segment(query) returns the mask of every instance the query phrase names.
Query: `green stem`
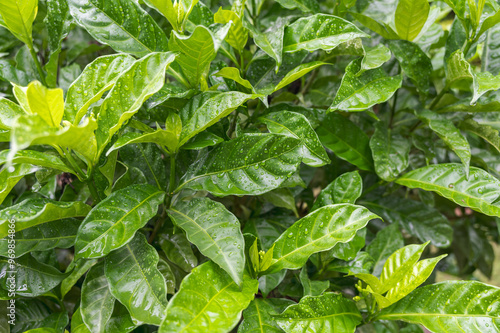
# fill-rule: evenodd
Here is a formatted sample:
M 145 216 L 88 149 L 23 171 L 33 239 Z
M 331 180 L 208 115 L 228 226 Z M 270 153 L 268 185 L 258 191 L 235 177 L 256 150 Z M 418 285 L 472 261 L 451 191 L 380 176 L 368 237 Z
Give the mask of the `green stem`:
M 64 155 L 73 168 L 77 173 L 78 178 L 82 181 L 83 181 L 87 178 L 85 173 L 83 171 L 78 165 L 76 161 L 74 159 L 72 155 L 70 150 Z
M 37 56 L 36 52 L 35 52 L 33 47 L 29 48 L 30 53 L 35 63 L 41 81 L 44 86 L 47 86 L 44 73 L 43 72 L 42 68 Z

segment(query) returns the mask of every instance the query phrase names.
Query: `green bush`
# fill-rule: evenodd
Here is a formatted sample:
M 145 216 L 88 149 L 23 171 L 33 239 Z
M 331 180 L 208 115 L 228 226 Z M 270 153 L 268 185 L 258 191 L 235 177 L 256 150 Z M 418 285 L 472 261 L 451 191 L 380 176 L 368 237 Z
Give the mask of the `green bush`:
M 500 241 L 500 23 L 500 3 L 494 0 L 236 0 L 228 2 L 207 0 L 0 0 L 0 328 L 0 332 L 161 332 L 211 333 L 224 332 L 407 332 L 500 332 L 500 288 L 479 282 L 477 276 L 491 278 L 495 256 L 492 244 Z M 456 276 L 455 281 L 445 281 L 444 276 Z

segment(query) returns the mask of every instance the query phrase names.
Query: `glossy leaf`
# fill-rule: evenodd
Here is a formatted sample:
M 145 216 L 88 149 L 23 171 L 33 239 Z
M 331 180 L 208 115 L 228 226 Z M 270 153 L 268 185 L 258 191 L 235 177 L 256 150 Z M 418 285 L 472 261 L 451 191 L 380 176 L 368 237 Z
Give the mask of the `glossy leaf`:
M 281 314 L 277 318 L 278 324 L 285 332 L 294 333 L 305 332 L 305 328 L 311 332 L 320 332 L 324 331 L 353 332 L 358 324 L 362 321 L 362 317 L 354 302 L 344 297 L 340 294 L 330 293 L 326 293 L 321 296 L 306 296 L 302 298 L 299 304 L 291 305 Z
M 378 68 L 381 66 L 391 58 L 391 51 L 387 47 L 382 44 L 380 44 L 375 47 L 367 50 L 366 49 L 363 59 L 362 59 L 360 72 L 357 74 L 359 75 L 367 70 Z
M 289 9 L 293 9 L 297 8 L 303 12 L 317 12 L 319 9 L 319 5 L 317 1 L 315 0 L 278 0 L 277 2 L 283 7 Z
M 341 115 L 330 112 L 317 130 L 317 134 L 323 145 L 334 152 L 336 156 L 364 170 L 370 171 L 374 170 L 372 156 L 370 152 L 369 139 L 367 135 L 363 131 L 347 118 Z
M 243 320 L 238 328 L 238 333 L 260 333 L 264 332 L 275 333 L 281 333 L 283 332 L 275 320 L 275 316 L 284 311 L 287 306 L 295 304 L 292 300 L 272 298 L 267 299 L 255 298 L 243 312 Z
M 8 28 L 13 35 L 24 43 L 30 48 L 33 48 L 32 35 L 32 26 L 38 11 L 38 0 L 14 0 L 12 1 L 2 1 L 0 8 L 0 17 L 1 15 L 3 25 Z
M 384 180 L 388 181 L 392 181 L 396 179 L 400 173 L 404 171 L 408 166 L 409 162 L 410 142 L 405 139 L 400 135 L 394 133 L 389 129 L 382 122 L 378 122 L 375 126 L 375 132 L 370 140 L 370 147 L 372 151 L 375 166 L 375 170 L 378 176 Z
M 495 178 L 482 169 L 471 167 L 468 179 L 462 164 L 446 164 L 432 165 L 415 170 L 408 173 L 396 180 L 398 184 L 412 188 L 420 188 L 427 191 L 432 191 L 452 201 L 461 206 L 470 208 L 487 215 L 494 216 L 500 216 L 500 207 L 496 203 L 500 193 L 499 187 L 500 182 Z
M 126 54 L 118 54 L 99 57 L 87 66 L 76 80 L 72 83 L 67 92 L 64 108 L 64 118 L 69 121 L 78 124 L 93 103 L 99 100 L 106 91 L 112 88 L 119 77 L 134 61 L 133 57 Z
M 407 297 L 390 307 L 383 310 L 377 318 L 381 320 L 401 320 L 420 324 L 434 332 L 454 332 L 458 331 L 473 332 L 494 332 L 500 329 L 498 309 L 497 305 L 500 292 L 498 288 L 475 281 L 447 281 L 432 285 L 426 286 L 416 290 Z
M 373 275 L 379 277 L 386 261 L 390 256 L 394 252 L 404 246 L 404 241 L 402 236 L 399 230 L 397 222 L 385 227 L 385 228 L 378 232 L 374 240 L 367 246 L 366 250 L 375 261 L 373 269 Z
M 488 92 L 493 90 L 495 91 L 500 89 L 500 75 L 495 76 L 488 72 L 483 72 L 475 74 L 474 73 L 473 90 L 473 97 L 470 104 L 475 104 L 478 99 L 483 95 Z
M 320 61 L 316 61 L 314 62 L 302 64 L 293 69 L 285 75 L 285 76 L 278 84 L 274 89 L 274 91 L 276 91 L 290 84 L 301 77 L 315 69 L 323 65 L 324 65 L 328 64 Z
M 317 14 L 308 17 L 304 17 L 297 20 L 293 23 L 287 26 L 284 33 L 283 48 L 283 52 L 296 52 L 300 50 L 314 51 L 320 49 L 330 51 L 341 44 L 356 38 L 368 36 L 359 29 L 353 24 L 345 20 L 335 16 L 324 14 Z
M 320 208 L 298 221 L 284 232 L 275 242 L 273 256 L 276 260 L 271 266 L 266 273 L 271 273 L 276 272 L 282 269 L 296 269 L 302 267 L 310 256 L 314 253 L 331 249 L 338 243 L 344 243 L 352 239 L 358 230 L 364 228 L 369 221 L 378 217 L 370 212 L 365 208 L 350 204 L 338 204 L 325 206 Z
M 256 45 L 267 54 L 276 61 L 276 72 L 281 65 L 282 61 L 283 40 L 284 36 L 284 32 L 287 20 L 279 17 L 276 21 L 269 29 L 262 33 L 258 31 L 251 26 L 250 28 L 250 32 L 253 36 L 253 39 Z
M 159 332 L 206 331 L 221 333 L 229 331 L 236 326 L 240 319 L 241 313 L 253 299 L 257 289 L 257 281 L 251 279 L 245 274 L 241 289 L 237 286 L 229 276 L 213 262 L 208 262 L 197 267 L 184 279 L 178 292 L 169 302 L 166 312 L 166 316 L 160 327 Z
M 54 155 L 45 152 L 41 152 L 33 150 L 23 150 L 15 153 L 16 154 L 10 158 L 11 162 L 15 164 L 29 164 L 41 166 L 46 168 L 50 168 L 58 170 L 65 172 L 74 173 L 74 171 L 69 167 L 58 157 Z M 9 155 L 10 151 L 8 149 L 0 152 L 0 165 L 7 163 L 9 160 Z
M 223 10 L 221 7 L 214 15 L 214 19 L 215 23 L 228 24 L 226 23 L 232 22 L 232 26 L 230 27 L 225 40 L 233 47 L 237 50 L 242 50 L 246 44 L 248 39 L 248 33 L 247 29 L 243 27 L 242 21 L 240 17 L 234 11 L 228 10 Z
M 100 153 L 104 148 L 114 134 L 119 130 L 123 123 L 132 117 L 139 109 L 144 101 L 160 89 L 164 83 L 165 75 L 165 70 L 176 57 L 173 53 L 168 52 L 166 53 L 153 53 L 133 63 L 118 79 L 101 106 L 97 121 L 98 127 L 96 134 L 97 142 Z
M 32 173 L 36 172 L 39 168 L 33 166 L 29 164 L 17 164 L 10 168 L 4 168 L 0 170 L 0 205 L 4 201 L 7 196 L 14 186 L 25 176 Z
M 92 268 L 98 262 L 95 258 L 90 260 L 81 260 L 77 262 L 73 261 L 68 267 L 66 272 L 71 271 L 69 275 L 61 282 L 61 294 L 63 298 L 72 288 L 84 274 Z
M 347 67 L 340 86 L 333 102 L 328 111 L 342 110 L 347 111 L 363 111 L 374 105 L 384 102 L 391 98 L 395 91 L 401 87 L 402 81 L 401 75 L 392 77 L 387 75 L 383 69 L 379 68 L 367 71 L 358 76 L 357 74 L 361 69 L 362 59 L 358 59 L 351 62 Z
M 498 130 L 488 125 L 478 123 L 472 119 L 467 119 L 461 122 L 459 127 L 463 130 L 467 131 L 476 135 L 482 138 L 498 151 L 500 152 L 500 138 Z
M 102 43 L 110 46 L 117 51 L 129 53 L 139 57 L 144 56 L 152 52 L 158 51 L 159 52 L 167 50 L 167 38 L 163 31 L 149 15 L 134 1 L 126 2 L 122 2 L 118 0 L 93 0 L 89 1 L 75 0 L 69 0 L 68 4 L 70 8 L 71 14 L 78 24 L 88 31 L 95 39 Z M 127 19 L 134 16 L 133 20 Z
M 200 159 L 198 164 L 192 166 L 181 181 L 176 192 L 183 188 L 189 188 L 197 190 L 206 190 L 218 196 L 251 194 L 255 195 L 264 193 L 279 187 L 288 178 L 292 176 L 301 161 L 302 141 L 288 136 L 275 134 L 255 134 L 253 135 L 244 135 L 223 143 Z
M 45 87 L 38 81 L 32 81 L 27 87 L 26 94 L 29 107 L 32 112 L 38 114 L 50 127 L 59 127 L 63 116 L 64 108 L 63 90 L 59 88 L 53 89 L 49 89 Z
M 362 193 L 362 179 L 357 171 L 343 173 L 321 191 L 314 204 L 312 210 L 315 210 L 321 207 L 328 205 L 345 203 L 354 204 L 361 195 Z
M 26 111 L 17 104 L 9 100 L 4 98 L 0 98 L 0 128 L 5 129 L 11 129 L 14 124 L 15 119 L 19 116 L 26 114 Z
M 424 26 L 430 11 L 430 7 L 427 0 L 400 0 L 398 4 L 395 15 L 395 24 L 398 35 L 403 39 L 411 41 L 417 37 Z
M 303 159 L 303 163 L 317 167 L 330 163 L 330 160 L 310 123 L 304 115 L 298 113 L 287 111 L 279 111 L 281 112 L 270 113 L 258 119 L 267 125 L 267 127 L 271 133 L 287 135 L 299 139 L 303 142 L 304 146 L 302 153 Z
M 159 242 L 160 246 L 168 259 L 186 272 L 190 272 L 192 269 L 198 265 L 198 260 L 193 251 L 190 243 L 184 233 L 180 232 L 173 233 L 173 230 L 169 230 L 168 232 L 163 232 L 159 234 Z
M 461 50 L 457 50 L 448 58 L 446 64 L 447 64 L 446 79 L 448 87 L 453 88 L 460 88 L 464 90 L 468 90 L 470 85 L 473 80 L 473 73 L 470 65 L 465 58 Z
M 168 211 L 169 215 L 177 226 L 184 230 L 189 241 L 196 245 L 200 252 L 212 260 L 228 273 L 238 286 L 243 283 L 243 274 L 245 262 L 244 255 L 244 240 L 240 230 L 240 225 L 238 219 L 221 204 L 206 198 L 191 199 L 189 202 L 177 202 Z
M 107 256 L 105 260 L 105 275 L 108 281 L 110 290 L 113 296 L 123 304 L 129 311 L 132 317 L 141 322 L 157 325 L 161 324 L 167 303 L 166 294 L 166 283 L 165 279 L 157 268 L 159 258 L 155 249 L 147 243 L 145 236 L 141 234 L 136 234 L 134 238 L 125 246 Z
M 158 206 L 163 200 L 165 193 L 152 186 L 143 184 L 144 185 L 133 185 L 113 193 L 94 207 L 82 223 L 78 232 L 75 247 L 75 258 L 98 258 L 104 256 L 110 252 L 126 245 L 133 237 L 136 231 L 147 223 L 149 219 L 155 216 L 157 212 Z

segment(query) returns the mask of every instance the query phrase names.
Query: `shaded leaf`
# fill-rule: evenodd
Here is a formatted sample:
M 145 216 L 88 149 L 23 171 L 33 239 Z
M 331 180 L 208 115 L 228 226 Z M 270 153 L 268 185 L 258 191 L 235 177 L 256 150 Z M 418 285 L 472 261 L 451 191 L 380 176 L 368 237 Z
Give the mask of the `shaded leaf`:
M 353 204 L 362 195 L 362 180 L 357 170 L 352 172 L 348 172 L 343 174 L 338 177 L 326 187 L 322 189 L 313 206 L 312 211 L 324 206 L 334 204 L 348 203 Z

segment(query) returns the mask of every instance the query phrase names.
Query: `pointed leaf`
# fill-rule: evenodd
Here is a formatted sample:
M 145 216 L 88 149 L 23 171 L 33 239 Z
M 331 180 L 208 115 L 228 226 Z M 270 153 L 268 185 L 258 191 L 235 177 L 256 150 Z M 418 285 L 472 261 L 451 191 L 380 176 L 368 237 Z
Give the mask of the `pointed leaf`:
M 67 294 L 84 274 L 98 262 L 95 258 L 90 260 L 80 260 L 77 262 L 73 261 L 68 267 L 66 271 L 71 273 L 61 282 L 61 291 L 62 299 Z
M 248 307 L 243 312 L 243 320 L 238 328 L 238 333 L 260 333 L 264 332 L 269 333 L 281 333 L 283 332 L 276 322 L 274 316 L 278 315 L 285 310 L 286 307 L 295 303 L 291 300 L 274 298 L 266 299 L 257 298 L 252 301 Z
M 359 171 L 353 171 L 342 174 L 329 184 L 326 188 L 322 189 L 313 206 L 312 211 L 324 206 L 328 205 L 346 203 L 354 204 L 357 199 L 362 195 L 362 180 L 358 172 Z
M 262 33 L 258 31 L 251 25 L 248 27 L 255 43 L 258 47 L 276 61 L 276 70 L 278 70 L 281 65 L 282 61 L 283 43 L 284 36 L 284 32 L 287 21 L 285 18 L 278 17 L 276 21 L 269 29 Z
M 27 175 L 35 172 L 40 169 L 30 164 L 17 164 L 8 168 L 4 167 L 4 168 L 0 170 L 0 204 L 4 201 L 7 196 L 12 189 L 23 177 Z
M 100 57 L 96 59 L 86 67 L 77 79 L 70 86 L 66 95 L 64 111 L 64 118 L 69 121 L 78 124 L 82 118 L 87 112 L 90 106 L 101 98 L 106 91 L 112 88 L 119 77 L 133 62 L 134 58 L 126 54 L 114 54 Z
M 426 22 L 430 9 L 429 4 L 427 0 L 400 0 L 398 4 L 395 15 L 395 24 L 398 35 L 403 39 L 410 41 L 414 40 L 419 34 Z
M 296 52 L 303 49 L 309 51 L 314 51 L 320 49 L 330 51 L 339 45 L 346 42 L 359 37 L 367 37 L 368 35 L 364 33 L 352 23 L 341 18 L 326 14 L 316 14 L 311 16 L 301 18 L 286 27 L 284 35 L 283 48 L 283 52 Z
M 324 146 L 331 150 L 340 158 L 347 161 L 363 170 L 374 171 L 372 155 L 370 151 L 369 138 L 363 131 L 347 118 L 335 113 L 329 113 L 317 130 L 317 134 Z
M 71 14 L 78 24 L 88 31 L 91 36 L 102 43 L 111 46 L 115 51 L 129 53 L 141 57 L 156 51 L 160 52 L 167 50 L 167 38 L 163 31 L 149 15 L 134 1 L 123 2 L 119 0 L 68 0 L 68 4 L 70 8 Z
M 17 104 L 9 100 L 4 98 L 0 98 L 0 129 L 11 129 L 15 122 L 16 118 L 25 114 L 27 112 Z
M 344 297 L 340 294 L 330 293 L 326 293 L 321 296 L 306 296 L 301 299 L 299 304 L 291 305 L 281 314 L 277 317 L 277 321 L 280 327 L 287 333 L 299 333 L 304 332 L 304 327 L 307 327 L 308 332 L 345 332 L 353 333 L 362 320 L 361 314 L 353 301 Z
M 242 50 L 245 46 L 247 42 L 248 38 L 248 31 L 245 27 L 244 29 L 241 18 L 233 11 L 229 10 L 223 10 L 221 7 L 214 15 L 214 19 L 215 23 L 228 24 L 226 23 L 233 22 L 229 30 L 225 39 L 228 43 L 230 45 L 237 50 Z
M 164 315 L 164 311 L 167 304 L 166 291 L 166 283 L 164 278 L 157 267 L 159 259 L 157 251 L 148 243 L 144 235 L 138 233 L 127 245 L 107 256 L 105 260 L 105 275 L 108 281 L 110 290 L 113 296 L 123 304 L 128 310 L 133 318 L 141 322 L 156 325 L 160 325 Z
M 182 281 L 179 291 L 169 302 L 166 312 L 166 316 L 158 332 L 164 333 L 208 331 L 215 333 L 222 333 L 230 331 L 236 326 L 240 319 L 241 313 L 253 299 L 258 287 L 257 281 L 251 279 L 245 274 L 241 290 L 229 276 L 213 262 L 208 262 L 197 267 Z
M 318 296 L 322 295 L 324 291 L 328 289 L 331 283 L 328 281 L 311 280 L 308 275 L 307 271 L 307 267 L 303 267 L 300 273 L 299 278 L 304 290 L 304 296 Z
M 474 134 L 482 138 L 487 142 L 499 152 L 500 152 L 500 140 L 499 131 L 491 126 L 483 124 L 477 122 L 472 119 L 467 119 L 460 123 L 460 129 L 464 130 Z
M 367 71 L 358 76 L 357 74 L 361 69 L 361 65 L 362 59 L 358 59 L 351 62 L 347 67 L 341 83 L 334 100 L 328 111 L 342 110 L 347 111 L 363 111 L 376 104 L 380 104 L 390 99 L 397 89 L 401 88 L 402 78 L 400 75 L 392 77 L 388 76 L 383 69 L 379 68 Z
M 186 272 L 190 272 L 192 269 L 198 265 L 198 260 L 192 250 L 191 245 L 186 236 L 183 232 L 179 232 L 173 233 L 173 230 L 169 230 L 168 232 L 162 232 L 158 234 L 159 239 L 159 243 L 161 248 L 165 254 L 168 259 L 179 267 Z
M 379 231 L 376 235 L 375 239 L 367 246 L 366 250 L 375 261 L 373 271 L 373 275 L 379 277 L 382 271 L 382 269 L 387 259 L 393 253 L 404 246 L 404 241 L 402 236 L 399 230 L 397 223 L 394 223 Z
M 344 243 L 352 239 L 358 230 L 364 228 L 369 221 L 378 217 L 363 207 L 350 204 L 337 204 L 322 207 L 296 222 L 281 235 L 275 242 L 275 246 L 273 256 L 276 260 L 271 266 L 266 273 L 271 273 L 276 272 L 282 269 L 296 269 L 302 267 L 310 256 L 314 253 L 331 249 L 339 242 Z
M 113 193 L 94 207 L 82 223 L 78 232 L 75 247 L 75 258 L 98 258 L 104 256 L 110 252 L 126 245 L 133 237 L 136 231 L 147 223 L 157 213 L 158 205 L 162 203 L 165 193 L 150 185 L 143 184 L 141 185 L 133 185 Z
M 475 74 L 474 73 L 473 90 L 473 97 L 470 104 L 475 104 L 478 99 L 483 95 L 489 91 L 494 91 L 500 89 L 500 75 L 495 76 L 488 72 L 483 72 Z
M 375 47 L 367 49 L 362 60 L 360 72 L 357 73 L 358 76 L 367 70 L 378 68 L 381 66 L 391 58 L 391 51 L 387 47 L 382 44 L 380 44 Z
M 206 190 L 218 196 L 231 195 L 242 195 L 247 194 L 258 195 L 279 187 L 287 179 L 293 175 L 301 161 L 302 142 L 297 139 L 283 135 L 273 134 L 265 134 L 255 135 L 249 134 L 240 136 L 232 140 L 223 143 L 210 152 L 189 169 L 177 188 L 176 192 L 185 187 L 197 190 Z
M 155 143 L 159 145 L 167 147 L 168 151 L 174 152 L 178 145 L 178 137 L 174 133 L 158 128 L 156 131 L 147 133 L 128 132 L 118 138 L 113 145 L 106 153 L 107 156 L 114 151 L 117 150 L 126 145 L 137 143 Z
M 301 140 L 304 145 L 304 149 L 302 153 L 303 159 L 303 163 L 317 167 L 330 163 L 330 160 L 310 123 L 304 115 L 295 112 L 285 111 L 271 113 L 259 118 L 259 120 L 266 124 L 271 133 L 287 135 Z
M 220 203 L 213 201 L 208 198 L 196 198 L 190 200 L 189 203 L 181 201 L 174 204 L 168 211 L 169 216 L 172 218 L 175 225 L 184 230 L 189 241 L 198 247 L 201 253 L 209 258 L 217 264 L 228 273 L 237 285 L 241 285 L 245 263 L 244 252 L 244 241 L 243 236 L 240 230 L 240 224 L 237 218 Z
M 286 75 L 278 84 L 274 89 L 274 91 L 276 91 L 290 84 L 308 73 L 313 70 L 323 65 L 324 65 L 328 64 L 320 61 L 314 61 L 314 62 L 302 64 L 298 66 L 286 74 Z
M 32 26 L 38 11 L 38 0 L 2 0 L 0 6 L 0 15 L 4 26 L 8 28 L 13 35 L 24 43 L 31 49 L 33 47 L 32 36 Z

